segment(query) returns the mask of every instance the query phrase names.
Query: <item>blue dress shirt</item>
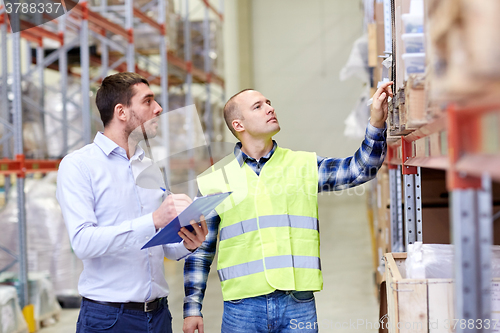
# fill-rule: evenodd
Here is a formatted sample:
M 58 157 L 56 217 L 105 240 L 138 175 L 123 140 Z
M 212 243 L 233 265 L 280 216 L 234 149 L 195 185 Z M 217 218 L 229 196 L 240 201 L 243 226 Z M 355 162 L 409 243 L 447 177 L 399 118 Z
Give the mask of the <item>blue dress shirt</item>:
M 135 179 L 139 172 L 151 164 L 151 160 L 145 157 L 144 151 L 138 146 L 134 155 L 129 160 L 124 149 L 101 133 L 97 133 L 93 143 L 67 155 L 60 164 L 57 182 L 57 195 L 74 252 L 83 262 L 84 268 L 79 281 L 78 288 L 81 295 L 93 300 L 115 302 L 141 302 L 167 296 L 170 290 L 164 276 L 164 256 L 170 259 L 179 260 L 190 254 L 182 242 L 140 250 L 141 248 L 156 232 L 151 214 L 158 208 L 162 201 L 163 191 L 159 189 L 145 189 L 136 185 Z

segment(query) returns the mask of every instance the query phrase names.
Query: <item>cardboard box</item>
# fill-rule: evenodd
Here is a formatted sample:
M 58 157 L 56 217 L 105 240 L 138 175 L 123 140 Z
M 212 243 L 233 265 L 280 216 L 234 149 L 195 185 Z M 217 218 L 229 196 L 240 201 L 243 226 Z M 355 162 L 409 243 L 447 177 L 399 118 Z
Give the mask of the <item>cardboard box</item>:
M 500 37 L 500 2 L 496 0 L 487 0 L 480 2 L 469 0 L 458 1 L 450 0 L 426 0 L 426 25 L 428 33 L 427 49 L 428 53 L 427 58 L 430 68 L 429 77 L 434 88 L 428 91 L 428 102 L 453 101 L 462 102 L 474 99 L 477 100 L 491 96 L 497 96 L 500 89 L 500 47 L 498 41 Z
M 499 44 L 500 36 L 500 1 L 496 0 L 485 0 L 481 1 L 473 0 L 461 0 L 461 21 L 463 29 L 463 39 L 466 52 L 469 56 L 471 75 L 487 78 L 500 79 L 500 42 Z
M 405 85 L 405 104 L 400 113 L 400 127 L 402 130 L 407 129 L 415 129 L 424 125 L 427 123 L 425 108 L 425 95 L 424 86 L 425 74 L 411 74 L 409 77 Z
M 395 0 L 395 29 L 393 32 L 393 38 L 396 43 L 396 48 L 393 52 L 393 57 L 395 53 L 396 65 L 396 73 L 395 90 L 403 87 L 404 79 L 404 74 L 405 70 L 404 63 L 402 58 L 402 54 L 404 54 L 404 44 L 401 36 L 405 33 L 404 25 L 402 19 L 402 15 L 409 13 L 411 0 Z

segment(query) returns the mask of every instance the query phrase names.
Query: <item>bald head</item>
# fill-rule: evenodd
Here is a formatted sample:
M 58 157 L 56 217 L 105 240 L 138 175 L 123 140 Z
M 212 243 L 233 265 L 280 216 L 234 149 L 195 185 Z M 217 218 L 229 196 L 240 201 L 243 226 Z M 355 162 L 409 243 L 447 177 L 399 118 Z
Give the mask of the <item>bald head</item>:
M 224 107 L 224 118 L 227 125 L 229 129 L 236 138 L 238 138 L 237 133 L 234 129 L 232 124 L 233 120 L 238 119 L 244 120 L 242 119 L 244 119 L 241 112 L 238 107 L 238 99 L 237 97 L 241 94 L 247 91 L 254 91 L 254 89 L 244 89 L 231 97 L 227 102 Z

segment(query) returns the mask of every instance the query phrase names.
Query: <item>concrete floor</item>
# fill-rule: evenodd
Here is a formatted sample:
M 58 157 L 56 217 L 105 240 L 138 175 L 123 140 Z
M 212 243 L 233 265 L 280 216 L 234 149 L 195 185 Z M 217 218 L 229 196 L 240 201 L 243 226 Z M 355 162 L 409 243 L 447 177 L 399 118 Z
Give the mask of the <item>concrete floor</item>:
M 373 278 L 373 264 L 371 248 L 371 243 L 367 219 L 366 200 L 364 195 L 358 195 L 352 190 L 341 195 L 335 192 L 322 194 L 319 198 L 322 267 L 324 279 L 324 290 L 316 294 L 316 301 L 320 331 L 341 333 L 352 332 L 374 332 L 378 331 L 371 327 L 376 326 L 378 314 L 378 305 Z M 169 303 L 173 318 L 173 324 L 174 332 L 182 332 L 183 276 L 183 262 L 176 262 L 168 261 L 166 265 L 167 279 L 171 289 Z M 205 333 L 220 332 L 220 328 L 222 313 L 222 296 L 216 270 L 212 269 L 209 279 L 204 305 Z M 39 333 L 67 333 L 75 331 L 75 325 L 78 315 L 78 310 L 63 310 L 60 322 L 51 327 L 43 328 Z

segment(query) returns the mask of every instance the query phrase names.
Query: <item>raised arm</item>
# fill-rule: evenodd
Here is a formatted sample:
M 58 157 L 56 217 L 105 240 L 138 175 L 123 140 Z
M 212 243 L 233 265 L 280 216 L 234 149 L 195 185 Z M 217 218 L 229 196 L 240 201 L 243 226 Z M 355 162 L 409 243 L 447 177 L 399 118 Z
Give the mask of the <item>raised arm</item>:
M 346 158 L 325 158 L 318 156 L 318 170 L 319 176 L 318 191 L 328 191 L 339 190 L 359 185 L 374 178 L 378 170 L 382 164 L 387 150 L 386 141 L 386 127 L 385 122 L 387 118 L 388 108 L 388 98 L 393 96 L 392 91 L 390 86 L 393 82 L 387 82 L 379 87 L 373 97 L 370 122 L 367 127 L 365 137 L 360 148 L 356 151 L 354 155 Z

